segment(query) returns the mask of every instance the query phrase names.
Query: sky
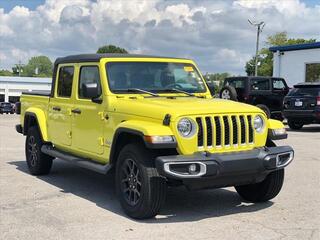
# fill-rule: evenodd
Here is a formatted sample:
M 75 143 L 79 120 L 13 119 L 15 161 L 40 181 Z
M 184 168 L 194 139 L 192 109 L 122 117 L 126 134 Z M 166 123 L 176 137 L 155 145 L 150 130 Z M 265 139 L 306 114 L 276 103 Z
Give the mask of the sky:
M 247 18 L 256 21 L 264 21 L 266 24 L 261 35 L 260 47 L 264 47 L 267 36 L 286 30 L 290 38 L 314 38 L 320 41 L 320 0 L 201 0 L 66 0 L 0 0 L 0 69 L 9 69 L 18 62 L 26 63 L 31 56 L 46 55 L 53 61 L 58 57 L 75 54 L 96 52 L 99 46 L 110 44 L 116 45 L 126 49 L 132 53 L 191 58 L 195 60 L 203 73 L 229 72 L 233 74 L 244 74 L 245 63 L 254 55 L 255 50 L 256 32 L 255 28 L 248 23 Z

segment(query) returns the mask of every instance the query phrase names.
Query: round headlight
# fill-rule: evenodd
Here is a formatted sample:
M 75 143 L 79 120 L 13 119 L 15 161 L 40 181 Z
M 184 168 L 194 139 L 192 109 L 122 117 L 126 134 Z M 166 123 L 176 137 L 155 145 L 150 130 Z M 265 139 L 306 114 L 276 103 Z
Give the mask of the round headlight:
M 264 122 L 263 118 L 259 115 L 258 115 L 256 116 L 255 117 L 253 122 L 254 128 L 258 133 L 261 133 L 264 129 Z
M 190 137 L 194 135 L 196 128 L 196 127 L 193 121 L 187 118 L 182 118 L 178 123 L 177 127 L 178 131 L 179 132 L 181 136 L 186 137 Z

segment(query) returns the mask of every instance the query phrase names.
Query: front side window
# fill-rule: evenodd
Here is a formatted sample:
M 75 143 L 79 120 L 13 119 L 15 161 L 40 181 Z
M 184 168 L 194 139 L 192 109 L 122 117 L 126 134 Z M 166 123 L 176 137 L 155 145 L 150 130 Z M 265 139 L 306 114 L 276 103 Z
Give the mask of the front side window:
M 100 81 L 99 68 L 96 66 L 82 66 L 80 70 L 80 75 L 78 89 L 78 94 L 79 98 L 86 98 L 84 92 L 84 85 L 87 84 L 96 83 L 98 87 L 98 91 L 100 94 L 98 95 L 101 95 L 101 86 Z
M 202 93 L 206 91 L 205 85 L 199 74 L 193 65 L 181 63 L 157 62 L 111 62 L 106 65 L 110 91 L 118 93 L 127 92 L 131 89 L 140 89 L 156 93 L 169 92 L 173 89 L 177 89 L 192 93 Z
M 283 90 L 287 87 L 286 86 L 283 80 L 281 79 L 274 79 L 272 80 L 273 84 L 273 89 L 276 90 Z
M 269 79 L 258 79 L 252 78 L 250 81 L 250 86 L 251 90 L 257 91 L 270 90 L 270 83 Z
M 72 66 L 67 66 L 65 67 L 61 67 L 59 71 L 57 93 L 59 97 L 67 97 L 67 98 L 71 97 L 72 90 L 72 86 L 74 71 L 74 67 Z

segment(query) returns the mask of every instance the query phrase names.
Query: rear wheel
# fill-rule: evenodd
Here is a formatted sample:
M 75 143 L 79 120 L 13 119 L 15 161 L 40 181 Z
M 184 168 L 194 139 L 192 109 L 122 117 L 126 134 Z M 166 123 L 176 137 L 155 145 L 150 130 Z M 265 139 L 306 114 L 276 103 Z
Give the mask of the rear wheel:
M 271 113 L 269 109 L 266 105 L 261 104 L 257 104 L 259 105 L 255 105 L 265 112 L 266 115 L 268 119 L 271 117 Z
M 296 130 L 298 130 L 302 128 L 303 127 L 303 123 L 300 123 L 296 122 L 293 120 L 288 119 L 288 125 L 291 129 Z
M 127 144 L 121 151 L 117 160 L 116 173 L 116 190 L 122 207 L 127 215 L 133 218 L 140 219 L 144 219 L 153 217 L 158 214 L 159 211 L 165 201 L 166 195 L 166 180 L 160 176 L 152 163 L 154 158 L 153 154 L 148 150 L 144 148 L 141 144 Z
M 28 128 L 28 132 L 25 145 L 25 149 L 26 159 L 29 170 L 32 175 L 44 175 L 49 173 L 51 169 L 52 165 L 52 162 L 53 158 L 41 152 L 41 148 L 43 144 L 38 128 L 35 126 Z

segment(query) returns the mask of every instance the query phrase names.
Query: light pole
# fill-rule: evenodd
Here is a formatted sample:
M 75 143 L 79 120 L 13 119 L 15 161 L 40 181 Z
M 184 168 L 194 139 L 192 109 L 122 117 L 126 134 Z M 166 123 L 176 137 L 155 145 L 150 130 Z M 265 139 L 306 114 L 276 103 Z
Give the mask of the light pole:
M 265 23 L 263 21 L 259 22 L 253 22 L 248 19 L 248 22 L 252 25 L 256 27 L 257 27 L 257 35 L 256 46 L 255 63 L 255 76 L 259 75 L 258 74 L 258 56 L 259 44 L 259 40 L 260 32 L 261 34 L 263 27 L 264 29 Z

